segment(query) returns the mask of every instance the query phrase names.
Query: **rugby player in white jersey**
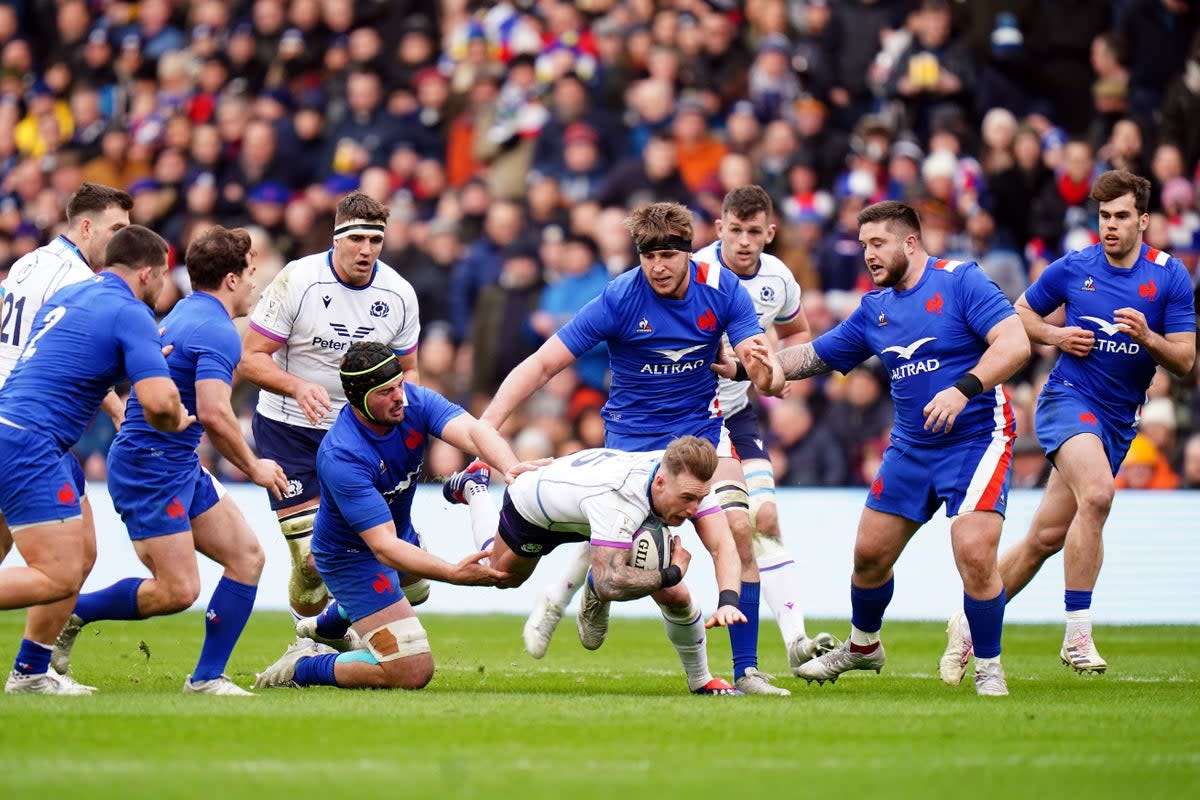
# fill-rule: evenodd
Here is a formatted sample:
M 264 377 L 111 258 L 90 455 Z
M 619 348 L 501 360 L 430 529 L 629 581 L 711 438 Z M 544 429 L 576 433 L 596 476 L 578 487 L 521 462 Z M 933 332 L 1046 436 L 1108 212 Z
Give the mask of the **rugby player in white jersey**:
M 713 489 L 726 513 L 741 561 L 741 590 L 739 606 L 750 624 L 731 628 L 735 679 L 757 670 L 758 618 L 761 592 L 776 617 L 792 669 L 836 646 L 834 637 L 824 632 L 808 638 L 798 591 L 798 572 L 793 558 L 782 542 L 776 502 L 774 476 L 755 409 L 749 401 L 749 382 L 720 379 L 717 400 L 725 420 L 717 450 L 720 458 Z M 721 218 L 715 222 L 719 238 L 693 255 L 699 261 L 718 263 L 735 273 L 750 296 L 764 331 L 773 329 L 786 346 L 810 341 L 811 333 L 801 303 L 801 289 L 787 266 L 779 258 L 763 252 L 776 235 L 771 198 L 759 185 L 746 185 L 731 190 L 724 199 Z
M 0 387 L 4 384 L 15 365 L 22 348 L 29 339 L 35 316 L 44 303 L 61 288 L 93 277 L 104 265 L 105 248 L 115 232 L 130 224 L 129 212 L 134 202 L 126 192 L 100 184 L 84 182 L 68 200 L 66 208 L 67 230 L 48 244 L 36 249 L 17 260 L 0 286 Z M 95 559 L 94 542 L 94 526 L 90 504 L 85 496 L 79 496 L 85 526 L 93 533 L 85 539 L 91 543 L 92 550 L 84 555 L 85 575 L 90 571 Z M 110 391 L 102 403 L 102 408 L 112 419 L 115 427 L 119 427 L 123 419 L 123 403 L 115 392 Z M 37 627 L 38 617 L 54 618 L 63 615 L 52 605 L 30 607 L 28 626 Z M 13 543 L 5 518 L 0 513 L 0 561 L 4 560 Z M 74 683 L 69 677 L 61 676 L 61 682 Z M 65 600 L 61 604 L 73 604 L 73 600 Z M 69 452 L 64 458 L 75 459 Z
M 288 478 L 289 492 L 280 500 L 270 497 L 293 561 L 288 603 L 298 621 L 310 620 L 325 607 L 329 595 L 312 562 L 309 545 L 320 496 L 315 463 L 318 446 L 346 401 L 339 377 L 339 363 L 354 341 L 378 341 L 394 350 L 407 380 L 416 384 L 419 325 L 416 294 L 408 281 L 379 260 L 389 208 L 358 191 L 341 200 L 336 210 L 332 248 L 289 262 L 266 289 L 251 317 L 238 372 L 262 389 L 252 426 L 259 455 L 281 464 Z M 420 579 L 405 589 L 411 603 L 418 604 L 428 593 L 428 583 Z
M 487 492 L 491 469 L 478 462 L 451 477 L 443 490 L 448 500 L 469 505 L 476 544 L 490 552 L 490 567 L 511 576 L 497 585 L 505 589 L 521 585 L 535 569 L 541 557 L 561 544 L 585 541 L 590 553 L 589 597 L 595 596 L 594 607 L 579 615 L 580 640 L 588 650 L 600 647 L 607 633 L 608 602 L 651 596 L 661 609 L 668 638 L 678 652 L 691 693 L 707 695 L 740 694 L 735 688 L 710 673 L 707 662 L 705 628 L 745 623 L 745 616 L 736 608 L 736 591 L 722 590 L 716 611 L 706 622 L 682 580 L 692 558 L 676 537 L 664 531 L 663 543 L 671 548 L 670 565 L 661 569 L 645 569 L 631 565 L 632 542 L 640 528 L 672 526 L 691 520 L 698 536 L 712 556 L 718 585 L 734 584 L 739 562 L 716 501 L 708 492 L 718 461 L 713 444 L 699 437 L 685 436 L 674 439 L 665 450 L 635 453 L 605 448 L 585 450 L 557 459 L 541 469 L 520 474 L 507 489 L 499 515 Z

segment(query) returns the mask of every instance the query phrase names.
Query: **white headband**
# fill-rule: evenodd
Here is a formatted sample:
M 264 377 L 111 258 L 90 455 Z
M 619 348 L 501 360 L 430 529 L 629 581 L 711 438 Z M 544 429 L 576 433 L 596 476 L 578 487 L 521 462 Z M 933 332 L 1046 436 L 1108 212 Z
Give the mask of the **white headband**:
M 362 219 L 352 219 L 343 222 L 335 227 L 333 239 L 337 240 L 350 235 L 370 235 L 375 234 L 384 235 L 386 225 L 382 222 Z

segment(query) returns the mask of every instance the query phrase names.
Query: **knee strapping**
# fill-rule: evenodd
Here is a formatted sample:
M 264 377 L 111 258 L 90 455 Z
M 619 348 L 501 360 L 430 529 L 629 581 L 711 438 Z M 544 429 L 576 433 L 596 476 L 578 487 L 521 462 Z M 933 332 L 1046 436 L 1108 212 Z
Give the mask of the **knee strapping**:
M 309 566 L 309 562 L 312 534 L 317 508 L 314 507 L 279 519 L 279 525 L 288 546 L 292 567 L 289 583 L 289 597 L 294 603 L 315 604 L 329 595 L 317 571 Z
M 754 556 L 760 567 L 767 566 L 773 566 L 784 561 L 792 560 L 792 556 L 783 543 L 781 539 L 755 531 L 752 541 Z
M 401 586 L 402 591 L 412 606 L 416 606 L 426 601 L 430 595 L 431 585 L 430 581 L 424 578 L 422 578 L 410 584 Z
M 749 498 L 746 485 L 736 481 L 723 481 L 714 487 L 713 492 L 724 511 L 739 510 L 749 513 Z
M 367 633 L 363 638 L 370 653 L 381 663 L 431 652 L 426 632 L 416 617 L 409 617 L 385 624 Z
M 667 621 L 677 625 L 684 626 L 690 625 L 699 616 L 699 611 L 695 605 L 694 601 L 689 600 L 688 606 L 682 610 L 660 605 L 660 610 L 663 616 Z
M 752 521 L 756 520 L 757 513 L 763 504 L 769 502 L 775 502 L 775 484 L 772 471 L 768 462 L 760 459 L 743 463 L 746 486 L 748 491 L 749 509 Z

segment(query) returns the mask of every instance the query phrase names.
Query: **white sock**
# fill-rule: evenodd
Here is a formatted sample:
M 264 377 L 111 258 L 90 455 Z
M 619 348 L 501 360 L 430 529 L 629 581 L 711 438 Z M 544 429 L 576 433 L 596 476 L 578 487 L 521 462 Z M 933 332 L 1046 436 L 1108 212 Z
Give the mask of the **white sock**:
M 1068 643 L 1072 642 L 1077 634 L 1081 631 L 1086 632 L 1090 637 L 1092 630 L 1092 617 L 1090 609 L 1066 612 L 1066 629 L 1064 641 Z
M 687 677 L 689 690 L 699 689 L 713 679 L 707 661 L 705 629 L 702 614 L 691 604 L 686 611 L 681 614 L 674 613 L 660 606 L 664 619 L 664 625 L 668 638 L 676 649 Z
M 865 647 L 878 643 L 880 640 L 880 635 L 878 631 L 874 632 L 868 632 L 862 631 L 852 625 L 850 637 L 850 643 Z
M 493 540 L 497 533 L 499 518 L 499 513 L 491 499 L 488 485 L 468 481 L 463 491 L 470 513 L 472 536 L 477 548 L 481 550 L 490 547 Z
M 775 617 L 785 646 L 789 645 L 798 638 L 807 638 L 804 618 L 797 590 L 798 580 L 798 570 L 794 562 L 779 564 L 777 558 L 772 557 L 757 560 L 760 572 L 761 593 Z
M 546 592 L 548 599 L 564 608 L 569 605 L 576 592 L 581 588 L 591 563 L 590 542 L 582 542 L 573 551 L 570 559 L 558 577 L 547 587 Z
M 975 665 L 977 670 L 985 666 L 996 664 L 1000 664 L 1000 657 L 998 656 L 992 658 L 975 658 Z

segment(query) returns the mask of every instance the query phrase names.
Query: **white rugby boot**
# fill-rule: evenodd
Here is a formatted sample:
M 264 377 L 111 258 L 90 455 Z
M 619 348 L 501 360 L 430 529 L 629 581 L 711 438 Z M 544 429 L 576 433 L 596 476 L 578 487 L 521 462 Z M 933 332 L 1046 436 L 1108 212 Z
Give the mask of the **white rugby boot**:
M 773 685 L 770 681 L 774 680 L 774 676 L 761 672 L 755 668 L 748 668 L 742 677 L 735 679 L 735 687 L 745 695 L 757 695 L 790 696 L 791 692 L 786 689 Z
M 237 686 L 227 675 L 223 674 L 216 678 L 202 681 L 193 681 L 190 675 L 186 679 L 182 690 L 183 694 L 202 694 L 220 696 L 254 697 L 252 693 Z
M 949 618 L 946 631 L 947 637 L 947 646 L 939 662 L 939 674 L 944 683 L 955 686 L 960 684 L 967 670 L 967 666 L 973 653 L 973 644 L 965 613 L 959 609 Z
M 551 600 L 547 590 L 540 593 L 534 607 L 523 628 L 524 649 L 532 658 L 539 659 L 544 657 L 555 630 L 563 616 L 566 607 Z
M 845 642 L 829 652 L 812 659 L 795 670 L 796 676 L 810 682 L 815 680 L 820 684 L 827 680 L 833 684 L 842 673 L 852 670 L 873 669 L 878 673 L 884 666 L 886 658 L 882 641 L 870 654 L 851 651 L 849 642 Z
M 1009 695 L 1002 664 L 998 661 L 991 661 L 980 664 L 977 659 L 975 675 L 975 683 L 977 696 L 1005 696 Z
M 789 665 L 795 675 L 799 675 L 797 671 L 800 666 L 817 657 L 833 650 L 840 644 L 834 636 L 826 632 L 821 632 L 812 637 L 800 637 L 796 639 L 788 646 L 787 650 Z
M 585 581 L 583 588 L 582 601 L 576 620 L 578 633 L 581 644 L 588 650 L 596 650 L 603 644 L 607 635 L 611 601 L 603 601 L 596 595 L 590 583 Z
M 1070 639 L 1064 641 L 1060 654 L 1060 658 L 1063 664 L 1069 666 L 1079 673 L 1103 674 L 1107 668 L 1107 663 L 1100 655 L 1096 648 L 1090 632 L 1086 630 L 1080 630 Z

